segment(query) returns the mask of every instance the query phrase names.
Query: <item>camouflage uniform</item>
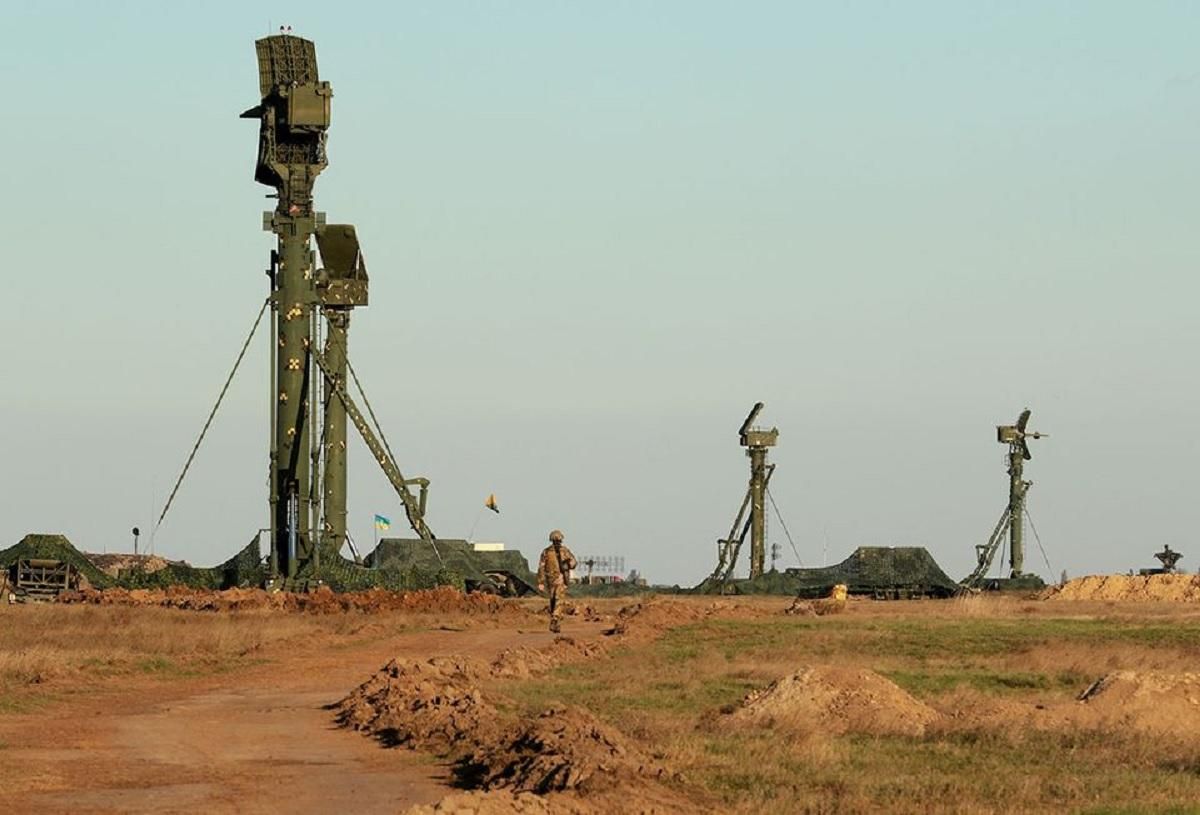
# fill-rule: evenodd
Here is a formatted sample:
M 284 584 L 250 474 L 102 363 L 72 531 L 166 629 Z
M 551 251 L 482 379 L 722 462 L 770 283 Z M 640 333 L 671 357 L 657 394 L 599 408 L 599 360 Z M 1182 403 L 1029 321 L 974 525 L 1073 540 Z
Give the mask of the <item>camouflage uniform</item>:
M 560 623 L 567 594 L 567 579 L 570 571 L 577 567 L 576 558 L 566 546 L 559 543 L 551 543 L 541 554 L 537 576 L 539 587 L 544 585 L 549 593 L 550 603 L 550 631 L 556 632 L 560 631 Z

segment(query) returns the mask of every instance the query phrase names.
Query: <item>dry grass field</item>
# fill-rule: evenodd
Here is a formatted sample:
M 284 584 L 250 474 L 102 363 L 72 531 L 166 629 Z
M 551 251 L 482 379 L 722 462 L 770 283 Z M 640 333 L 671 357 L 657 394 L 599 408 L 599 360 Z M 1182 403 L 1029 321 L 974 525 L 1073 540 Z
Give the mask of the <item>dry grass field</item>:
M 455 742 L 452 726 L 439 723 L 437 747 L 414 738 L 378 742 L 337 727 L 328 709 L 388 661 L 452 657 L 456 687 L 484 706 L 491 740 L 517 731 L 549 708 L 571 711 L 583 728 L 610 734 L 614 754 L 639 757 L 633 771 L 550 787 L 531 812 L 670 811 L 753 812 L 1200 812 L 1200 606 L 1182 603 L 1056 602 L 978 596 L 960 601 L 850 602 L 844 614 L 786 616 L 787 598 L 660 598 L 622 612 L 628 601 L 587 601 L 565 625 L 567 640 L 545 634 L 536 601 L 491 611 L 195 611 L 131 605 L 51 605 L 0 609 L 0 784 L 13 811 L 82 812 L 284 811 L 266 791 L 283 777 L 295 779 L 292 811 L 433 811 L 437 801 L 464 784 L 463 757 L 481 745 L 482 731 Z M 515 811 L 522 781 L 509 779 L 471 805 L 479 812 Z M 369 704 L 407 704 L 403 676 Z M 392 737 L 412 722 L 385 709 Z M 356 712 L 361 729 L 379 711 Z M 1085 702 L 1079 696 L 1104 676 Z
M 554 702 L 582 706 L 668 757 L 688 781 L 716 797 L 725 811 L 777 813 L 810 812 L 1200 812 L 1200 712 L 1194 693 L 1185 703 L 1181 719 L 1162 721 L 1150 703 L 1134 699 L 1095 714 L 1076 699 L 1094 680 L 1117 671 L 1172 676 L 1200 670 L 1200 614 L 1189 609 L 1081 607 L 974 597 L 964 601 L 893 604 L 852 603 L 848 613 L 837 617 L 724 619 L 719 615 L 666 631 L 659 640 L 613 651 L 607 659 L 563 666 L 540 678 L 503 683 L 501 689 L 518 711 L 529 714 Z M 879 710 L 854 711 L 851 699 L 840 712 L 814 708 L 806 698 L 755 722 L 732 715 L 747 694 L 810 665 L 834 667 L 852 693 L 860 668 L 880 675 L 905 693 L 900 697 L 878 694 Z M 912 700 L 934 714 L 922 728 L 904 727 Z

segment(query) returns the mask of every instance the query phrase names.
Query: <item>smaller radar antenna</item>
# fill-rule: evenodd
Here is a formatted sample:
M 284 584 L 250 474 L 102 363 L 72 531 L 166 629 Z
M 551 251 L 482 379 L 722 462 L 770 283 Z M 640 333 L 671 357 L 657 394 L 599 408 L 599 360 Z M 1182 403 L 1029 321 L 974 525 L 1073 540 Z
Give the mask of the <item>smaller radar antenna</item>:
M 753 425 L 764 407 L 764 402 L 756 402 L 738 430 L 740 445 L 745 448 L 751 463 L 750 480 L 742 503 L 727 538 L 718 540 L 718 563 L 711 578 L 723 584 L 728 581 L 734 568 L 742 545 L 748 534 L 751 540 L 750 565 L 750 578 L 757 578 L 765 572 L 766 550 L 766 523 L 765 500 L 770 479 L 776 466 L 767 462 L 768 451 L 777 444 L 779 430 L 774 427 L 766 429 Z
M 1024 556 L 1023 533 L 1026 495 L 1033 482 L 1025 480 L 1023 476 L 1024 462 L 1031 460 L 1032 456 L 1028 443 L 1029 439 L 1047 438 L 1048 434 L 1027 429 L 1032 411 L 1027 408 L 1020 413 L 1015 424 L 997 426 L 997 441 L 1008 446 L 1007 460 L 1009 480 L 1009 501 L 987 543 L 976 547 L 978 562 L 976 568 L 962 583 L 964 588 L 978 588 L 991 566 L 998 550 L 1006 538 L 1009 542 L 1010 578 L 1018 578 L 1024 575 Z
M 1164 545 L 1163 551 L 1154 554 L 1154 557 L 1162 563 L 1163 572 L 1169 574 L 1175 573 L 1178 561 L 1182 558 L 1182 554 L 1171 549 L 1168 545 Z

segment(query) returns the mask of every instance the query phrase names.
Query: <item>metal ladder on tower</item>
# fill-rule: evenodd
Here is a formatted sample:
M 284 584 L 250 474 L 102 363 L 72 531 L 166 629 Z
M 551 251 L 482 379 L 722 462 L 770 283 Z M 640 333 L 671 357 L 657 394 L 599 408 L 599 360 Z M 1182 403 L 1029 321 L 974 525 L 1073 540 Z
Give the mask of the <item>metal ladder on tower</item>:
M 986 544 L 977 547 L 978 562 L 976 567 L 972 573 L 962 580 L 960 584 L 963 591 L 969 591 L 977 588 L 992 565 L 996 554 L 1004 540 L 1012 520 L 1010 509 L 1006 507 Z
M 410 526 L 417 535 L 431 546 L 439 562 L 443 562 L 436 543 L 436 538 L 424 518 L 423 503 L 413 493 L 398 466 L 344 387 L 334 376 L 322 353 L 311 345 L 308 349 L 312 359 L 321 370 L 328 386 L 345 407 L 347 414 L 375 459 L 379 464 L 403 504 Z

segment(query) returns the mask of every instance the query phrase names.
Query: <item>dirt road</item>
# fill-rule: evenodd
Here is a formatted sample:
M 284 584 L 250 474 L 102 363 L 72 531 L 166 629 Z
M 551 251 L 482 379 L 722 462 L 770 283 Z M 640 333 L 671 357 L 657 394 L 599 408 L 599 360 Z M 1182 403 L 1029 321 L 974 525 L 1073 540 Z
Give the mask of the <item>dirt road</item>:
M 402 749 L 387 750 L 356 733 L 335 728 L 325 705 L 338 700 L 390 658 L 456 654 L 491 659 L 507 646 L 548 644 L 552 637 L 541 628 L 525 621 L 502 623 L 497 627 L 426 631 L 393 635 L 343 648 L 293 647 L 269 656 L 265 664 L 215 677 L 166 681 L 143 677 L 109 681 L 100 691 L 60 692 L 42 709 L 0 719 L 0 811 L 58 813 L 315 812 L 396 813 L 413 804 L 435 802 L 450 790 L 446 769 L 428 758 Z M 601 626 L 579 624 L 579 633 L 598 634 Z

